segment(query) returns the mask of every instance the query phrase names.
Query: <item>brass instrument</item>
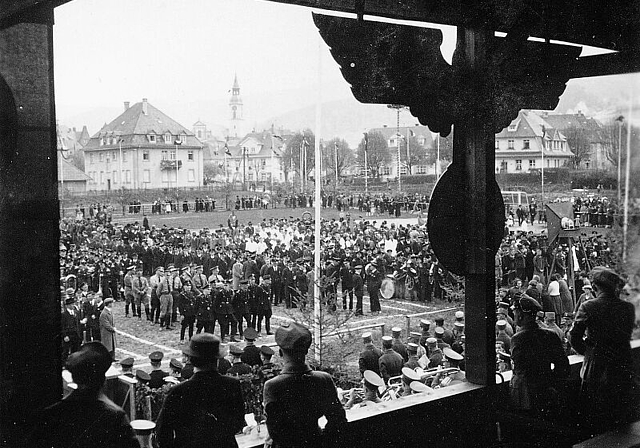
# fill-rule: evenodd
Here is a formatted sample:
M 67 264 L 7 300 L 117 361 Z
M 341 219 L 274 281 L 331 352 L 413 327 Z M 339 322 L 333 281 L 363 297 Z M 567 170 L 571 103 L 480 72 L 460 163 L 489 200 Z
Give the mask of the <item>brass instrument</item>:
M 77 279 L 76 275 L 72 274 L 68 274 L 70 275 L 60 277 L 60 287 L 64 290 L 71 288 L 72 288 L 77 291 Z

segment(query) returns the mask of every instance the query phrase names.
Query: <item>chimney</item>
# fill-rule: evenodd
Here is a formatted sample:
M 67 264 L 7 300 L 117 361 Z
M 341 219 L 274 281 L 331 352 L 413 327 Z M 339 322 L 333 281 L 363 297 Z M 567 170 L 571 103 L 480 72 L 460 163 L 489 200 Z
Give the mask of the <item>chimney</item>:
M 126 111 L 128 110 L 130 106 L 130 102 L 129 101 L 125 101 L 124 104 L 124 110 Z
M 147 115 L 148 113 L 148 102 L 147 98 L 143 98 L 142 103 L 142 111 L 144 115 Z
M 385 124 L 384 123 L 383 128 L 387 128 L 387 125 Z

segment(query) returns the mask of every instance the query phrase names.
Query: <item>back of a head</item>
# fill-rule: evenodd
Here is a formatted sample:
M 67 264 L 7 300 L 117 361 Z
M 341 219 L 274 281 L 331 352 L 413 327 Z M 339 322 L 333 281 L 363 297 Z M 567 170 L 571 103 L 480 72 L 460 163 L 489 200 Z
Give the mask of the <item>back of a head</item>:
M 93 388 L 99 388 L 104 384 L 105 378 L 105 374 L 111 365 L 112 360 L 109 352 L 103 344 L 99 342 L 90 342 L 85 344 L 77 351 L 71 354 L 66 363 L 66 367 L 72 375 L 74 381 L 77 385 Z

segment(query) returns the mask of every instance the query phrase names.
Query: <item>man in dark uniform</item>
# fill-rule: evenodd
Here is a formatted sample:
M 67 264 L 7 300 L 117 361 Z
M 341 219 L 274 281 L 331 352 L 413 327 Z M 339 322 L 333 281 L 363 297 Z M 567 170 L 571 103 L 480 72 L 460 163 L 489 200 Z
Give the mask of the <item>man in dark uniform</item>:
M 220 332 L 223 342 L 229 333 L 229 328 L 231 325 L 231 333 L 230 342 L 237 342 L 235 337 L 236 333 L 235 322 L 235 318 L 233 313 L 232 296 L 232 290 L 228 287 L 219 287 L 213 289 L 213 308 L 215 312 L 221 328 Z
M 198 295 L 195 300 L 195 308 L 197 321 L 196 326 L 196 333 L 199 334 L 204 330 L 205 332 L 213 334 L 214 333 L 216 317 L 213 303 L 213 299 L 216 289 L 214 286 L 208 293 Z
M 256 347 L 254 341 L 257 339 L 258 335 L 257 331 L 250 327 L 244 331 L 244 336 L 246 343 L 241 360 L 245 363 L 251 367 L 260 366 L 262 365 L 262 362 L 260 354 L 260 349 Z
M 241 339 L 243 336 L 243 320 L 246 321 L 248 327 L 250 327 L 251 321 L 248 309 L 248 279 L 242 279 L 239 283 L 240 289 L 233 292 L 232 304 L 233 308 L 233 314 L 236 322 L 231 334 L 239 334 Z
M 356 316 L 363 315 L 363 296 L 364 284 L 363 279 L 361 275 L 362 271 L 362 265 L 355 265 L 354 272 L 352 277 L 353 287 L 353 292 L 356 297 L 356 309 L 355 314 Z
M 408 361 L 403 366 L 411 369 L 415 369 L 420 366 L 418 360 L 419 359 L 417 355 L 418 348 L 418 344 L 411 342 L 407 343 L 407 351 L 409 356 Z
M 132 369 L 134 364 L 134 360 L 131 356 L 120 361 L 121 369 L 121 375 L 123 375 L 127 376 L 131 378 L 134 378 L 135 376 Z
M 370 370 L 379 375 L 380 374 L 379 363 L 379 359 L 383 352 L 372 343 L 372 335 L 369 331 L 362 335 L 364 346 L 364 350 L 360 353 L 359 360 L 359 369 L 362 375 L 363 375 L 366 370 Z
M 150 354 L 149 357 L 152 369 L 149 375 L 150 375 L 149 388 L 158 388 L 164 385 L 164 377 L 169 376 L 169 372 L 165 371 L 161 369 L 161 362 L 163 358 L 164 354 L 160 351 L 155 351 Z
M 67 357 L 79 349 L 82 341 L 80 318 L 80 314 L 76 308 L 75 303 L 75 296 L 71 295 L 67 295 L 65 302 L 65 308 L 62 312 L 61 323 L 62 351 L 62 363 L 66 362 Z
M 450 345 L 455 341 L 455 339 L 452 331 L 444 326 L 444 318 L 442 317 L 436 317 L 434 320 L 436 327 L 441 327 L 444 331 L 442 337 L 443 342 L 444 342 Z
M 259 348 L 262 363 L 257 369 L 257 373 L 259 378 L 264 382 L 276 376 L 280 373 L 280 369 L 277 365 L 272 362 L 272 357 L 274 353 L 273 349 L 265 345 Z
M 237 376 L 242 375 L 251 374 L 252 370 L 250 366 L 243 362 L 241 358 L 244 352 L 241 348 L 235 345 L 232 345 L 229 350 L 230 353 L 233 357 L 232 363 L 231 367 L 227 370 L 226 374 L 228 375 Z
M 256 326 L 256 330 L 260 333 L 262 329 L 262 321 L 265 320 L 265 328 L 268 336 L 272 334 L 270 324 L 270 320 L 272 315 L 271 300 L 270 302 L 271 292 L 271 277 L 269 274 L 265 274 L 262 279 L 256 290 L 256 295 L 258 306 L 257 308 L 258 312 L 258 320 Z
M 367 283 L 367 289 L 369 294 L 370 300 L 370 309 L 372 313 L 377 313 L 381 311 L 381 308 L 379 298 L 379 292 L 380 288 L 384 275 L 379 268 L 379 264 L 376 258 L 371 262 L 370 267 L 367 273 L 366 279 Z
M 265 383 L 263 400 L 269 435 L 276 447 L 294 447 L 317 448 L 324 446 L 344 446 L 349 443 L 346 439 L 346 419 L 345 412 L 338 398 L 335 385 L 330 375 L 325 372 L 312 371 L 304 361 L 312 341 L 311 332 L 301 324 L 287 322 L 277 330 L 275 339 L 285 363 L 282 373 Z M 318 419 L 324 416 L 327 422 L 323 431 L 319 428 Z
M 435 333 L 435 337 L 437 341 L 437 345 L 440 350 L 442 350 L 445 348 L 450 348 L 450 344 L 447 343 L 443 341 L 444 333 L 445 331 L 443 327 L 436 327 L 434 333 Z
M 407 349 L 405 345 L 401 339 L 401 333 L 402 331 L 400 327 L 392 327 L 392 334 L 393 342 L 392 347 L 394 351 L 401 355 L 405 364 L 408 360 L 408 356 Z
M 218 359 L 222 357 L 220 353 L 220 339 L 207 333 L 194 336 L 184 351 L 193 365 L 195 373 L 189 380 L 181 383 L 170 390 L 164 402 L 156 423 L 156 440 L 159 448 L 210 446 L 225 448 L 237 448 L 235 435 L 244 425 L 244 403 L 239 382 L 235 379 L 220 375 L 217 370 Z
M 383 336 L 382 340 L 383 342 L 383 353 L 379 359 L 379 365 L 380 375 L 387 385 L 390 378 L 401 375 L 404 361 L 401 355 L 400 355 L 392 349 L 393 342 L 393 338 L 389 336 Z

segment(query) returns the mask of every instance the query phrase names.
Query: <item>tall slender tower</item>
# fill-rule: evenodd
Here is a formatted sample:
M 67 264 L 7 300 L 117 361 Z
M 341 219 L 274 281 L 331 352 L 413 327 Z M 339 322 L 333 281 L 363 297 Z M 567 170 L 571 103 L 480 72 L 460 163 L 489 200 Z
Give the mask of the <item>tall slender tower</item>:
M 234 77 L 233 86 L 231 90 L 231 97 L 229 102 L 230 112 L 230 117 L 229 136 L 237 138 L 243 136 L 244 132 L 243 103 L 240 94 L 240 89 L 237 76 L 237 73 Z

